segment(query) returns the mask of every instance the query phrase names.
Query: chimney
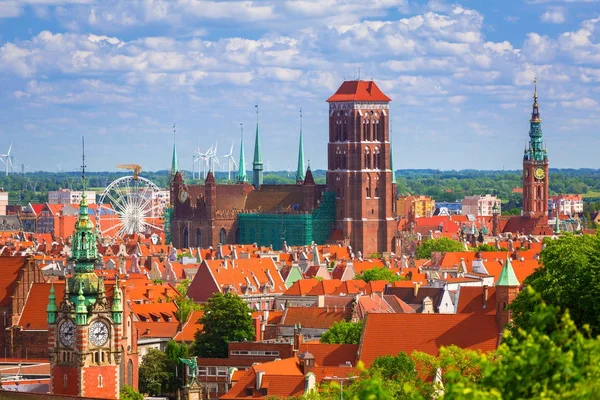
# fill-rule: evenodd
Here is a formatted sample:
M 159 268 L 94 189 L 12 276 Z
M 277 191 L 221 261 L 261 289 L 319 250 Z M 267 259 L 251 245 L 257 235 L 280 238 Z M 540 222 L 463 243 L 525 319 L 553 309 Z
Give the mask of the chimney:
M 315 360 L 313 355 L 309 352 L 305 352 L 300 354 L 299 353 L 298 357 L 300 364 L 301 369 L 303 374 L 305 375 L 313 371 L 314 367 L 314 364 Z
M 422 303 L 423 305 L 422 313 L 431 314 L 429 313 L 434 313 L 433 304 L 433 303 L 432 299 L 428 296 L 424 298 Z
M 489 291 L 488 285 L 483 285 L 483 308 L 486 308 L 487 304 L 488 297 Z
M 258 391 L 261 389 L 263 377 L 265 373 L 264 371 L 257 371 L 256 376 L 256 391 Z
M 254 327 L 255 333 L 255 339 L 253 340 L 257 341 L 257 342 L 262 340 L 261 323 L 261 317 L 259 316 L 255 317 L 257 318 L 253 318 Z
M 420 283 L 418 282 L 414 282 L 414 297 L 416 297 L 417 296 L 420 285 Z
M 154 288 L 150 287 L 148 287 L 146 288 L 146 292 L 145 294 L 148 299 L 152 301 L 153 299 L 154 301 Z
M 294 326 L 294 340 L 293 351 L 296 355 L 297 354 L 303 341 L 303 335 L 301 334 L 301 330 L 302 328 L 300 324 L 298 324 Z

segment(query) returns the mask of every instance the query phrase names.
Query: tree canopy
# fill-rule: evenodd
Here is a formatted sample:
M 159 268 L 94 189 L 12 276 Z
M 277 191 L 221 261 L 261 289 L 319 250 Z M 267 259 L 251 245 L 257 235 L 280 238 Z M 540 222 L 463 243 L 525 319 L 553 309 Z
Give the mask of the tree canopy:
M 438 239 L 429 239 L 425 240 L 418 245 L 416 251 L 416 257 L 420 259 L 426 259 L 430 258 L 432 252 L 456 252 L 465 251 L 464 245 L 457 241 L 442 237 Z
M 355 322 L 339 321 L 341 322 L 335 322 L 331 328 L 323 334 L 320 340 L 321 343 L 336 344 L 358 344 L 360 340 L 363 325 L 361 321 Z
M 594 337 L 600 333 L 600 304 L 597 300 L 600 296 L 600 235 L 577 235 L 565 234 L 558 239 L 545 241 L 546 246 L 540 255 L 540 262 L 542 266 L 524 280 L 524 284 L 534 289 L 546 303 L 556 306 L 562 311 L 568 310 L 571 318 L 578 327 L 582 328 L 588 324 Z M 531 297 L 522 291 L 511 305 L 515 324 L 519 326 L 530 325 L 529 319 L 537 303 L 531 301 Z
M 247 341 L 254 340 L 255 336 L 255 330 L 252 321 L 252 311 L 246 303 L 237 295 L 230 293 L 216 293 L 209 299 L 204 307 L 204 313 L 202 317 L 199 321 L 204 326 L 203 330 L 196 332 L 193 352 L 198 356 L 212 358 L 222 358 L 227 357 L 228 351 L 227 344 L 232 341 Z
M 139 386 L 140 392 L 148 394 L 152 396 L 159 396 L 165 394 L 174 392 L 181 382 L 175 375 L 175 371 L 177 366 L 176 361 L 171 360 L 167 354 L 157 349 L 150 349 L 143 357 L 139 367 Z
M 384 280 L 388 282 L 395 282 L 399 280 L 404 279 L 403 277 L 397 275 L 389 269 L 384 267 L 379 268 L 374 268 L 363 271 L 363 273 L 356 275 L 355 278 L 367 282 L 378 280 Z

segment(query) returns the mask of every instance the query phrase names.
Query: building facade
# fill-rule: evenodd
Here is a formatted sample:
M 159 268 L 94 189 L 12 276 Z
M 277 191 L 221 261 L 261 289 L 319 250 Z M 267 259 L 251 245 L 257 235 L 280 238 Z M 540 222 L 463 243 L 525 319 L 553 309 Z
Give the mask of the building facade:
M 336 195 L 336 229 L 341 231 L 343 238 L 355 249 L 366 255 L 377 253 L 392 252 L 395 248 L 396 224 L 395 220 L 396 198 L 396 185 L 393 181 L 391 150 L 389 132 L 389 103 L 391 99 L 384 94 L 373 81 L 346 81 L 340 87 L 327 101 L 329 105 L 329 128 L 327 188 Z
M 48 191 L 48 204 L 62 204 L 64 205 L 77 204 L 81 203 L 83 191 L 75 191 L 68 189 L 61 189 L 56 191 Z M 96 193 L 92 191 L 86 191 L 87 200 L 87 204 L 96 204 Z
M 473 215 L 477 217 L 483 217 L 492 216 L 494 207 L 501 211 L 501 200 L 494 196 L 487 194 L 484 196 L 466 196 L 462 201 L 462 213 L 465 215 Z
M 583 213 L 583 198 L 581 194 L 563 194 L 565 195 L 550 196 L 550 203 L 549 207 L 554 213 L 558 212 L 559 215 L 563 215 L 574 216 L 578 214 Z
M 425 217 L 429 217 L 433 216 L 436 208 L 436 201 L 429 196 L 419 195 L 421 196 L 399 196 L 396 201 L 396 208 L 398 217 L 402 218 L 406 218 L 413 214 L 415 218 Z
M 0 191 L 0 216 L 2 216 L 7 215 L 8 197 L 8 192 Z

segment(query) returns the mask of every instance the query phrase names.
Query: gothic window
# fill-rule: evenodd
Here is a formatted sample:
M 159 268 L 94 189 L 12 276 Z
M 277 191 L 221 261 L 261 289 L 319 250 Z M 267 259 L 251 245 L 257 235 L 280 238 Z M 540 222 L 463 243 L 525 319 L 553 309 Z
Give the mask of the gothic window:
M 128 359 L 127 370 L 127 381 L 129 386 L 133 386 L 133 363 L 131 359 L 129 361 Z
M 375 187 L 375 198 L 379 198 L 379 188 L 377 187 Z
M 363 120 L 362 123 L 361 140 L 362 141 L 366 141 L 367 139 L 367 132 L 368 124 L 367 126 L 368 121 L 367 120 Z
M 367 146 L 364 151 L 364 168 L 366 169 L 370 169 L 371 167 L 371 159 L 370 150 Z
M 337 120 L 339 121 L 336 121 L 336 128 L 335 141 L 340 141 L 341 135 L 342 126 L 341 124 L 341 120 Z
M 367 187 L 366 190 L 366 197 L 369 198 L 370 198 L 370 187 Z
M 343 122 L 341 136 L 341 141 L 345 141 L 346 140 L 347 132 L 347 124 L 346 126 L 347 121 L 345 119 Z
M 226 244 L 226 232 L 225 228 L 221 228 L 219 236 L 220 243 L 222 244 Z
M 189 234 L 188 229 L 189 228 L 185 227 L 183 233 L 183 246 L 184 248 L 188 248 L 189 246 Z
M 196 247 L 201 247 L 201 232 L 199 227 L 196 231 Z
M 64 373 L 63 380 L 63 385 L 64 389 L 67 389 L 68 378 L 66 373 L 65 375 Z
M 542 197 L 542 190 L 541 186 L 538 186 L 537 191 L 537 195 L 538 199 Z
M 377 120 L 373 120 L 373 139 L 374 141 L 378 141 L 378 129 L 379 125 Z
M 374 168 L 377 169 L 381 168 L 381 159 L 379 146 L 374 149 Z

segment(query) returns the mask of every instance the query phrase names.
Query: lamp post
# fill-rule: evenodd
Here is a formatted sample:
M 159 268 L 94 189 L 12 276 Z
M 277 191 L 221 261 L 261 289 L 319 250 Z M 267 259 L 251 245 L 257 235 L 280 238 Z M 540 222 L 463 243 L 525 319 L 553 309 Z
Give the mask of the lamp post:
M 340 384 L 340 400 L 343 400 L 343 382 L 346 380 L 353 380 L 357 378 L 358 378 L 358 376 L 338 377 L 334 375 L 335 376 L 329 377 L 327 376 L 322 379 L 327 380 L 335 380 L 339 382 Z

